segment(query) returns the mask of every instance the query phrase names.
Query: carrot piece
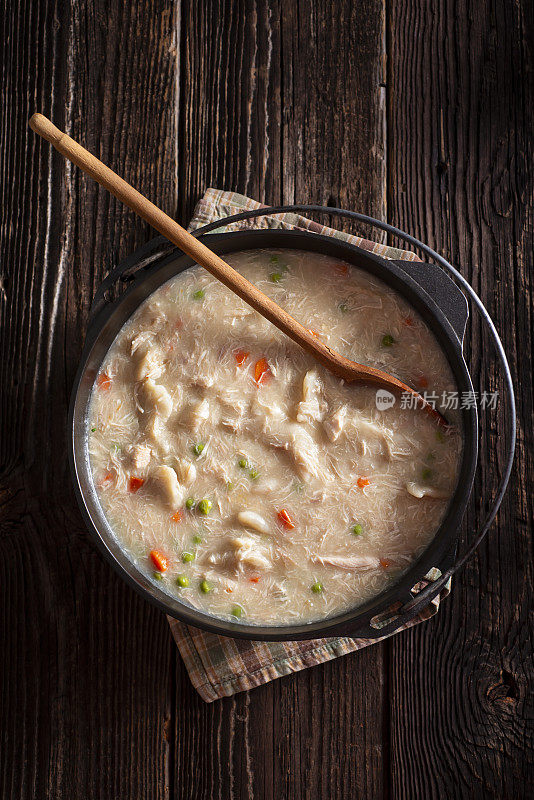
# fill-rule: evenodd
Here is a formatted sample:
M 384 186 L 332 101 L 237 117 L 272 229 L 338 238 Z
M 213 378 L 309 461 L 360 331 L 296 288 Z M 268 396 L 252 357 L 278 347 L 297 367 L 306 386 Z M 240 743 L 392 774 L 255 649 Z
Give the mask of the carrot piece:
M 254 377 L 257 384 L 259 385 L 265 382 L 265 380 L 269 377 L 271 373 L 269 365 L 265 358 L 261 358 L 256 362 L 254 372 Z
M 233 589 L 229 587 L 226 587 L 225 591 L 229 593 L 232 593 L 233 591 Z
M 110 472 L 105 475 L 105 477 L 99 482 L 99 486 L 102 488 L 108 488 L 112 483 L 114 479 L 114 473 Z
M 336 262 L 332 264 L 332 268 L 334 272 L 335 273 L 339 275 L 348 275 L 349 270 L 348 265 Z
M 379 559 L 380 565 L 385 569 L 389 568 L 391 563 L 389 560 L 385 559 Z
M 181 521 L 183 517 L 183 511 L 179 508 L 171 517 L 171 521 L 177 522 Z
M 168 566 L 168 558 L 155 549 L 150 552 L 150 557 L 154 566 L 158 571 L 163 572 L 167 570 Z
M 362 477 L 358 477 L 357 483 L 358 487 L 363 489 L 366 486 L 370 485 L 370 481 L 366 478 Z
M 289 529 L 294 529 L 295 525 L 292 520 L 286 509 L 280 509 L 278 512 L 278 518 L 285 527 Z
M 97 379 L 97 383 L 98 387 L 104 391 L 108 391 L 111 386 L 111 380 L 108 375 L 104 371 L 98 375 Z
M 416 381 L 417 386 L 424 389 L 429 387 L 428 386 L 428 381 L 426 377 L 426 376 L 422 375 L 419 375 Z
M 248 580 L 253 583 L 257 583 L 259 580 L 259 576 L 253 576 Z
M 145 480 L 134 476 L 131 476 L 129 480 L 128 487 L 128 491 L 131 493 L 136 493 L 143 485 Z
M 409 327 L 412 327 L 414 323 L 413 317 L 409 316 L 405 318 L 404 319 L 404 324 Z
M 250 353 L 246 351 L 240 350 L 234 352 L 235 359 L 238 366 L 241 367 L 243 366 L 249 357 Z

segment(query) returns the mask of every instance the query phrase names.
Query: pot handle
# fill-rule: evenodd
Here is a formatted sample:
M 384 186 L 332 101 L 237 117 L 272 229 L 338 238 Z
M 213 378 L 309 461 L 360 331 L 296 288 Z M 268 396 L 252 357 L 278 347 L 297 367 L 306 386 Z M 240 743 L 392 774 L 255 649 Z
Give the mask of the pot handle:
M 433 568 L 413 587 L 405 601 L 400 600 L 384 612 L 371 619 L 353 631 L 347 631 L 344 635 L 354 638 L 371 639 L 379 639 L 388 637 L 403 628 L 403 626 L 412 621 L 419 615 L 421 621 L 433 616 L 429 607 L 442 590 L 447 586 L 452 576 L 456 548 L 443 558 L 440 568 Z
M 124 259 L 108 273 L 98 288 L 92 302 L 89 314 L 89 330 L 91 329 L 95 320 L 110 301 L 109 294 L 114 284 L 120 281 L 129 282 L 134 279 L 138 272 L 149 267 L 155 261 L 176 249 L 174 245 L 161 235 L 150 240 Z
M 426 292 L 441 310 L 451 325 L 461 343 L 462 343 L 469 314 L 468 303 L 464 294 L 443 269 L 436 265 L 418 261 L 409 261 L 399 260 L 393 262 L 418 283 L 421 288 Z

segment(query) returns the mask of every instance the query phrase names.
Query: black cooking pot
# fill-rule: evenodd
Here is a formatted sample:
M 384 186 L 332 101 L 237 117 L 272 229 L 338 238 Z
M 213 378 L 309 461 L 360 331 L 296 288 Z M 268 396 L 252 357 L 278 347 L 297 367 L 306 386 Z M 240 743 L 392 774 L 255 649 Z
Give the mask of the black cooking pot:
M 292 640 L 341 635 L 375 638 L 387 632 L 382 621 L 389 610 L 413 604 L 414 588 L 433 567 L 433 577 L 441 575 L 453 563 L 461 524 L 472 487 L 478 454 L 477 411 L 475 407 L 463 408 L 461 412 L 463 447 L 458 482 L 446 514 L 434 538 L 420 557 L 400 579 L 385 591 L 364 604 L 335 616 L 310 623 L 278 626 L 260 626 L 220 619 L 193 608 L 166 593 L 130 561 L 118 543 L 100 505 L 91 474 L 88 451 L 88 410 L 93 384 L 109 349 L 123 325 L 142 302 L 165 282 L 195 262 L 158 237 L 128 259 L 103 283 L 94 301 L 85 345 L 73 390 L 69 415 L 70 446 L 69 451 L 77 498 L 86 523 L 98 546 L 119 574 L 142 595 L 170 615 L 184 622 L 222 635 L 261 640 Z M 206 235 L 201 238 L 209 248 L 220 254 L 263 248 L 307 250 L 341 259 L 379 278 L 401 295 L 417 311 L 434 334 L 450 365 L 459 394 L 474 391 L 461 350 L 468 314 L 467 302 L 462 292 L 438 266 L 418 262 L 389 261 L 339 239 L 304 231 L 270 229 Z M 119 279 L 130 284 L 114 302 L 107 297 L 112 283 Z

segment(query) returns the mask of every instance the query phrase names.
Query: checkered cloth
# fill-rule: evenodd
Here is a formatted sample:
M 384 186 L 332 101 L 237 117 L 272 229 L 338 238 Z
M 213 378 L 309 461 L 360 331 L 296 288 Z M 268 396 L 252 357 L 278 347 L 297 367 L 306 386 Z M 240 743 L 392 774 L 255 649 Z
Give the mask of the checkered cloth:
M 366 640 L 343 637 L 336 637 L 294 642 L 273 642 L 251 641 L 223 637 L 191 627 L 169 617 L 170 627 L 194 686 L 206 702 L 247 690 L 280 677 L 353 652 L 383 639 Z M 401 260 L 419 260 L 415 254 L 331 229 L 296 214 L 286 214 L 243 221 L 217 230 L 217 232 L 247 228 L 299 228 L 337 237 L 389 259 Z M 262 207 L 260 203 L 238 194 L 209 188 L 197 205 L 189 230 L 194 230 L 210 222 L 244 211 Z M 440 603 L 450 592 L 450 582 L 427 608 L 401 629 L 409 628 L 437 613 Z M 434 580 L 441 574 L 435 568 L 424 577 L 429 581 Z M 383 615 L 382 625 L 387 623 L 394 611 L 390 610 Z M 421 581 L 421 588 L 428 583 Z

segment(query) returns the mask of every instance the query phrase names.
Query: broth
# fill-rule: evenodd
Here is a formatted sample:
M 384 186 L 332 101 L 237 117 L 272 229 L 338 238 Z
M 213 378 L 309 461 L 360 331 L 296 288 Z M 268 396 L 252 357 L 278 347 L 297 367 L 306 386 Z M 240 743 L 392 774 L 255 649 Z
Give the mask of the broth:
M 462 442 L 457 426 L 444 434 L 428 416 L 397 401 L 384 411 L 376 407 L 376 388 L 342 383 L 198 265 L 172 278 L 149 297 L 121 329 L 106 356 L 94 386 L 88 418 L 88 440 L 92 474 L 98 497 L 115 536 L 131 560 L 165 590 L 185 603 L 219 617 L 271 625 L 313 621 L 359 605 L 384 590 L 411 565 L 434 537 L 456 486 Z M 446 358 L 429 329 L 402 297 L 377 279 L 332 257 L 294 250 L 256 250 L 229 255 L 226 260 L 336 351 L 354 360 L 387 370 L 419 390 L 440 394 L 456 389 Z

